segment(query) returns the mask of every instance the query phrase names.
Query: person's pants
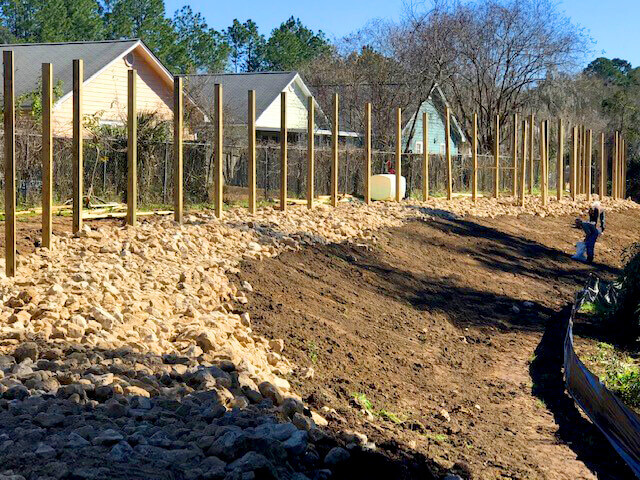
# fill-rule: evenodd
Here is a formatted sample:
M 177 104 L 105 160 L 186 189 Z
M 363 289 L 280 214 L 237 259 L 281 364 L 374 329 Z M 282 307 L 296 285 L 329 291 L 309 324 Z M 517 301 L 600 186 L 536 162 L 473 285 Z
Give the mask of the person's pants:
M 584 242 L 585 242 L 587 253 L 587 262 L 592 264 L 594 257 L 594 251 L 596 242 L 601 232 L 594 223 L 588 222 L 583 222 L 582 227 L 586 235 Z

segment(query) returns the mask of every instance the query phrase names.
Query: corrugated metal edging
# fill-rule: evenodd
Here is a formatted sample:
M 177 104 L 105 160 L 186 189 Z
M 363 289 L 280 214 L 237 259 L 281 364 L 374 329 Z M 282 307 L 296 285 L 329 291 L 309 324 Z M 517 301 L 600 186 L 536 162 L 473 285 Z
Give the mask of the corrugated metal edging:
M 564 345 L 564 362 L 565 378 L 567 389 L 578 405 L 605 436 L 614 448 L 635 473 L 636 477 L 640 478 L 640 417 L 633 411 L 624 405 L 622 401 L 604 386 L 597 376 L 590 372 L 577 356 L 574 350 L 573 335 L 573 325 L 576 313 L 582 304 L 589 289 L 589 287 L 579 294 L 573 307 L 566 334 Z

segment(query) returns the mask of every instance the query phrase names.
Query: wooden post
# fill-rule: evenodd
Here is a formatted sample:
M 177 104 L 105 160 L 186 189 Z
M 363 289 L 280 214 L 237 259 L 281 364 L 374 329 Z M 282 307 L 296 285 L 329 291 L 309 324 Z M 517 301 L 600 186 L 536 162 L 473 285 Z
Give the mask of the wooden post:
M 396 123 L 396 162 L 395 166 L 396 202 L 400 202 L 402 200 L 401 191 L 402 167 L 402 113 L 401 108 L 397 108 Z
M 429 197 L 429 129 L 429 116 L 427 112 L 423 112 L 423 116 L 422 120 L 423 124 L 423 181 L 423 201 L 427 201 Z
M 52 245 L 52 217 L 53 195 L 53 158 L 52 119 L 53 79 L 52 63 L 43 63 L 42 66 L 42 246 L 50 249 Z
M 529 194 L 532 195 L 535 184 L 534 173 L 534 159 L 535 137 L 535 115 L 531 113 L 529 128 L 530 128 L 529 149 L 529 154 L 530 158 L 529 167 L 530 172 L 529 179 Z
M 586 173 L 587 181 L 587 188 L 586 192 L 588 201 L 592 198 L 592 163 L 593 159 L 592 154 L 592 149 L 593 133 L 590 128 L 587 133 L 587 147 L 586 151 L 587 157 Z
M 623 139 L 622 146 L 622 190 L 622 200 L 626 199 L 627 181 L 627 158 L 626 143 L 626 139 Z
M 563 198 L 565 180 L 564 179 L 564 128 L 562 118 L 558 119 L 557 156 L 557 170 L 556 174 L 557 192 L 557 200 L 559 201 Z
M 215 152 L 214 194 L 214 202 L 215 214 L 218 219 L 222 219 L 223 209 L 223 138 L 224 134 L 223 130 L 224 126 L 223 111 L 223 88 L 221 84 L 215 84 L 214 104 L 215 116 L 215 130 L 214 134 Z
M 500 176 L 500 116 L 497 114 L 495 117 L 494 149 L 494 198 L 499 198 Z
M 339 160 L 339 94 L 334 92 L 333 105 L 333 118 L 332 141 L 332 152 L 331 175 L 331 206 L 336 207 L 338 203 L 338 182 Z
M 525 198 L 526 176 L 527 152 L 527 123 L 526 119 L 522 121 L 522 156 L 520 178 L 520 202 L 521 206 L 525 207 Z
M 4 158 L 5 162 L 4 166 L 5 214 L 5 249 L 6 275 L 10 277 L 15 276 L 16 272 L 16 193 L 15 182 L 16 178 L 15 157 L 15 96 L 14 73 L 14 51 L 3 51 L 4 88 Z
M 617 200 L 618 196 L 618 169 L 619 147 L 619 134 L 616 130 L 615 134 L 614 145 L 614 152 L 612 160 L 612 198 Z
M 128 70 L 128 114 L 127 127 L 128 135 L 127 148 L 128 170 L 127 209 L 127 224 L 132 225 L 136 225 L 137 195 L 137 125 L 136 90 L 136 81 L 137 73 L 135 69 Z
M 540 122 L 540 149 L 541 179 L 540 183 L 541 189 L 542 204 L 546 205 L 548 200 L 547 183 L 548 178 L 547 165 L 546 138 L 546 121 L 542 120 Z
M 73 62 L 73 160 L 72 171 L 73 193 L 73 212 L 72 231 L 74 234 L 80 231 L 82 227 L 83 187 L 83 146 L 82 111 L 82 94 L 84 77 L 83 70 L 83 60 L 76 58 Z
M 578 149 L 577 128 L 575 125 L 572 129 L 572 147 L 570 163 L 570 188 L 572 200 L 575 201 L 577 197 L 577 163 Z
M 447 164 L 447 199 L 452 200 L 453 190 L 452 165 L 450 142 L 451 123 L 450 120 L 450 109 L 447 105 L 445 116 L 445 133 L 446 137 L 445 142 L 445 148 Z
M 256 184 L 256 102 L 255 90 L 249 90 L 248 93 L 248 184 L 249 188 L 248 209 L 251 214 L 256 214 L 256 199 L 257 195 Z
M 281 94 L 281 120 L 280 143 L 281 175 L 280 200 L 280 211 L 286 211 L 288 190 L 288 139 L 287 116 L 287 92 L 284 90 Z
M 174 76 L 174 128 L 173 132 L 174 136 L 174 142 L 173 146 L 174 150 L 173 177 L 174 181 L 174 220 L 181 224 L 183 221 L 183 79 L 179 76 Z
M 582 142 L 581 126 L 576 126 L 577 146 L 576 169 L 576 192 L 578 195 L 582 193 Z
M 517 136 L 518 124 L 518 114 L 514 112 L 513 119 L 513 132 L 512 155 L 513 164 L 512 167 L 513 171 L 512 176 L 512 195 L 515 199 L 517 195 L 517 189 L 518 151 L 518 140 Z
M 606 195 L 606 180 L 607 176 L 606 167 L 605 142 L 605 137 L 604 133 L 601 133 L 600 140 L 600 167 L 599 169 L 600 173 L 599 180 L 599 196 L 602 200 Z
M 370 188 L 371 168 L 372 150 L 371 152 L 372 142 L 372 104 L 367 101 L 365 108 L 365 193 L 365 203 L 370 205 L 371 201 Z
M 477 202 L 478 169 L 478 117 L 477 113 L 473 113 L 473 124 L 472 153 L 472 160 L 473 164 L 472 171 L 472 199 L 474 203 Z
M 587 186 L 587 169 L 588 163 L 587 159 L 588 155 L 588 134 L 586 126 L 582 126 L 583 162 L 583 168 L 582 172 L 583 176 L 582 180 L 583 190 L 582 190 L 585 195 L 587 195 L 587 200 L 589 199 L 588 195 Z
M 314 190 L 315 168 L 315 144 L 314 146 L 315 138 L 315 125 L 314 121 L 315 107 L 313 96 L 308 96 L 308 128 L 307 126 L 308 134 L 308 156 L 307 179 L 307 208 L 313 209 Z

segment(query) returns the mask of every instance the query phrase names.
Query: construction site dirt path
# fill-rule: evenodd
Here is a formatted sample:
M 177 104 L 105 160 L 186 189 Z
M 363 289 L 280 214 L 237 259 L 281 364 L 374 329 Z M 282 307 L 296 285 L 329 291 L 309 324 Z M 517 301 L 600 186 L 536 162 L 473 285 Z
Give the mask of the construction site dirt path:
M 503 217 L 493 219 L 455 218 L 445 215 L 378 233 L 374 242 L 358 245 L 348 244 L 321 246 L 244 264 L 238 279 L 250 282 L 254 290 L 248 305 L 254 330 L 262 336 L 285 339 L 285 355 L 301 367 L 313 367 L 314 378 L 293 375 L 292 385 L 314 409 L 334 408 L 329 427 L 337 432 L 346 429 L 364 432 L 390 457 L 401 459 L 406 452 L 416 452 L 467 477 L 482 479 L 586 479 L 633 478 L 601 434 L 580 414 L 562 387 L 560 316 L 590 272 L 612 279 L 620 266 L 622 250 L 639 238 L 640 210 L 609 214 L 606 233 L 597 244 L 596 266 L 583 265 L 570 259 L 581 232 L 571 228 L 573 218 Z M 577 343 L 597 341 L 578 336 Z

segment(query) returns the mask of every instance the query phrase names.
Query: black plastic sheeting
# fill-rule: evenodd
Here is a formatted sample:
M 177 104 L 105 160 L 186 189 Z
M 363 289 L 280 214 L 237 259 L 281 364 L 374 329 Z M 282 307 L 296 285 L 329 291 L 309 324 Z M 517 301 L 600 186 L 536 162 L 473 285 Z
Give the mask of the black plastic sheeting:
M 573 335 L 573 325 L 576 314 L 585 302 L 604 301 L 609 304 L 616 303 L 616 290 L 612 285 L 603 283 L 593 276 L 585 289 L 578 294 L 572 310 L 564 343 L 564 360 L 565 380 L 568 391 L 578 405 L 605 436 L 614 448 L 635 473 L 636 477 L 640 478 L 640 416 L 626 406 L 619 398 L 606 388 L 596 375 L 590 372 L 577 356 L 574 350 Z

